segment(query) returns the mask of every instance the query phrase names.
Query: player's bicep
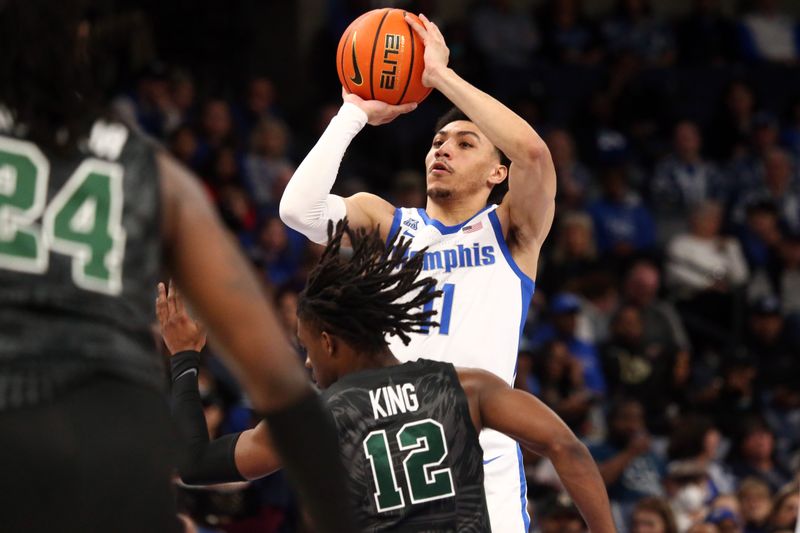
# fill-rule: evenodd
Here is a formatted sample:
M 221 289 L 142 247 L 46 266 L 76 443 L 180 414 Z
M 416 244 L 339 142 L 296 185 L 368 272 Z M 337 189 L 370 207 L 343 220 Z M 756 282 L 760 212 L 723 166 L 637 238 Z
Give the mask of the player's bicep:
M 370 231 L 379 226 L 382 238 L 386 239 L 391 227 L 395 211 L 395 207 L 387 201 L 373 194 L 361 192 L 353 195 L 344 199 L 347 210 L 347 216 L 349 221 L 350 227 L 355 229 L 362 228 Z
M 263 477 L 277 470 L 282 466 L 278 454 L 274 451 L 266 422 L 262 421 L 253 429 L 243 432 L 237 442 L 235 452 L 235 461 L 237 469 L 244 478 L 251 480 Z
M 508 210 L 510 228 L 519 238 L 519 245 L 541 247 L 551 228 L 555 212 L 556 174 L 550 153 L 545 149 L 540 156 L 524 164 L 512 163 L 509 168 L 509 190 L 501 206 Z
M 480 410 L 483 426 L 503 433 L 519 442 L 528 449 L 545 456 L 558 445 L 575 439 L 574 435 L 562 420 L 547 406 L 531 394 L 512 388 L 498 377 L 487 373 L 480 397 Z

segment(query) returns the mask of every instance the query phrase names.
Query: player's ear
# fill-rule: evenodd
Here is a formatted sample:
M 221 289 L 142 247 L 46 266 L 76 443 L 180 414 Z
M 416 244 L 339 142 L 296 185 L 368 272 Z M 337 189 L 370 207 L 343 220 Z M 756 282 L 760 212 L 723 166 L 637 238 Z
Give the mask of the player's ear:
M 508 174 L 508 167 L 502 164 L 498 164 L 493 168 L 492 172 L 489 177 L 489 182 L 494 185 L 501 183 L 507 178 Z
M 321 333 L 322 337 L 322 341 L 325 352 L 329 357 L 333 357 L 335 351 L 337 347 L 337 339 L 332 335 L 325 331 Z

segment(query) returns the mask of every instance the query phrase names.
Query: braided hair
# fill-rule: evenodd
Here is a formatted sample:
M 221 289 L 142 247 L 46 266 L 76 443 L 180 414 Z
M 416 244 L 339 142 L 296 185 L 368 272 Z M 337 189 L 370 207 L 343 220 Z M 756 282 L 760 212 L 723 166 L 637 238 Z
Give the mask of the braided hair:
M 328 227 L 328 243 L 318 263 L 310 275 L 306 286 L 299 296 L 298 316 L 305 321 L 313 323 L 321 330 L 327 331 L 344 339 L 352 346 L 368 353 L 373 353 L 386 348 L 385 335 L 397 335 L 407 346 L 412 332 L 425 332 L 427 328 L 439 324 L 430 320 L 437 311 L 422 309 L 442 292 L 434 290 L 436 282 L 432 277 L 418 278 L 423 266 L 424 250 L 413 254 L 409 252 L 410 240 L 398 239 L 398 231 L 387 246 L 381 238 L 377 229 L 367 233 L 364 229 L 352 230 L 345 218 L 334 226 L 331 220 Z M 342 241 L 346 235 L 352 247 L 352 255 L 347 257 L 341 253 Z

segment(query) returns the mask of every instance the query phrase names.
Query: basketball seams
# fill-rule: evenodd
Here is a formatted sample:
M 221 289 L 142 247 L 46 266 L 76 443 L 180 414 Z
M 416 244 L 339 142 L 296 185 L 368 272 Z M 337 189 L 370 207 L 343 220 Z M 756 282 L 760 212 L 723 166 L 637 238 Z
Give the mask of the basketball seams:
M 400 104 L 403 100 L 406 94 L 411 81 L 414 67 L 415 43 L 414 35 L 414 31 L 408 22 L 405 23 L 408 29 L 411 46 L 411 50 L 410 61 L 408 62 L 409 66 L 406 73 L 406 83 L 401 95 L 396 104 Z M 403 20 L 405 21 L 406 12 L 403 10 Z
M 347 35 L 343 41 L 340 63 L 341 80 L 344 84 L 347 92 L 352 93 L 348 81 L 348 77 L 344 69 L 344 60 L 346 51 L 349 47 L 347 46 L 351 35 L 353 32 L 352 25 L 351 23 L 351 27 L 348 31 Z
M 392 10 L 392 8 L 386 8 L 384 13 L 378 26 L 375 32 L 373 39 L 373 45 L 372 52 L 370 60 L 370 74 L 369 78 L 370 82 L 370 91 L 371 99 L 374 100 L 375 99 L 374 90 L 374 60 L 381 29 L 387 17 Z

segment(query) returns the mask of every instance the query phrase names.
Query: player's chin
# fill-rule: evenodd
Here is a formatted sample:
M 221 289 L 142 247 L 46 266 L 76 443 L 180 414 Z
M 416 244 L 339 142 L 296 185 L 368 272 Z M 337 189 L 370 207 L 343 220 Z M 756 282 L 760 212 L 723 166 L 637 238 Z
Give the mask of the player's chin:
M 450 188 L 434 185 L 427 187 L 427 196 L 432 199 L 435 200 L 449 199 L 453 196 L 453 192 Z

